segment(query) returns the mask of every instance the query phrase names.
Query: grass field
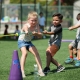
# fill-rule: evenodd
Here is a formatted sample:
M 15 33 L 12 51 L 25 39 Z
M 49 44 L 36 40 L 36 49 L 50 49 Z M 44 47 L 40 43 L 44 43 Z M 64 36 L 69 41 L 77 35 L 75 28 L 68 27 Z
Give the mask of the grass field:
M 65 66 L 65 70 L 63 72 L 57 73 L 56 72 L 56 66 L 52 64 L 50 66 L 51 72 L 49 72 L 47 76 L 43 77 L 40 77 L 40 80 L 79 80 L 80 78 L 80 68 L 73 67 L 75 66 L 72 64 L 66 64 L 64 63 L 65 59 L 69 56 L 68 47 L 68 46 L 70 42 L 62 42 L 62 44 L 61 48 L 57 53 L 55 56 L 55 59 L 59 62 L 64 66 Z M 17 41 L 16 41 L 0 40 L 0 80 L 8 80 L 10 70 L 12 59 L 13 52 L 14 50 L 18 50 L 19 57 L 20 59 L 21 53 L 18 48 L 17 45 Z M 48 45 L 48 40 L 49 38 L 45 39 L 35 40 L 32 41 L 33 43 L 37 48 L 40 54 L 41 59 L 43 67 L 44 68 L 46 64 L 46 58 L 45 51 Z M 23 80 L 34 80 L 34 75 L 32 73 L 34 70 L 34 66 L 35 62 L 34 57 L 31 53 L 29 53 L 27 58 L 26 61 L 25 70 L 27 77 Z M 75 39 L 76 32 L 74 31 L 63 30 L 63 39 Z

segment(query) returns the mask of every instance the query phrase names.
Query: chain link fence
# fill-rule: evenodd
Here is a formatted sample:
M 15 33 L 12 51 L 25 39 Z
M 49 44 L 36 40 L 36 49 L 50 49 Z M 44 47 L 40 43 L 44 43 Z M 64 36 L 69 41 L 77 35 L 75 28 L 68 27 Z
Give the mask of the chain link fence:
M 10 30 L 14 30 L 14 27 L 12 26 L 19 25 L 21 29 L 21 21 L 22 21 L 26 21 L 28 12 L 34 10 L 34 6 L 35 6 L 34 4 L 22 4 L 22 11 L 21 8 L 21 4 L 10 4 L 6 5 L 2 4 L 2 8 L 1 21 L 2 21 L 5 16 L 8 16 L 8 19 L 9 21 L 7 21 L 7 25 L 8 23 L 10 27 Z M 62 25 L 64 26 L 62 27 L 68 27 L 72 25 L 73 23 L 73 12 L 75 9 L 79 11 L 80 11 L 80 8 L 75 7 L 71 6 L 61 6 L 60 9 L 60 13 L 64 16 Z M 36 4 L 36 9 L 36 10 L 38 13 L 39 15 L 40 12 L 44 12 L 43 13 L 46 19 L 46 26 L 49 26 L 52 20 L 52 15 L 55 13 L 59 12 L 59 6 L 41 6 L 40 4 Z M 5 22 L 1 22 L 1 26 L 0 33 L 2 31 L 5 24 Z M 9 20 L 13 18 L 17 18 L 19 20 L 17 22 L 15 21 L 9 22 L 11 21 Z M 21 19 L 21 14 L 22 16 L 22 20 Z M 15 22 L 17 23 L 13 23 L 14 22 Z

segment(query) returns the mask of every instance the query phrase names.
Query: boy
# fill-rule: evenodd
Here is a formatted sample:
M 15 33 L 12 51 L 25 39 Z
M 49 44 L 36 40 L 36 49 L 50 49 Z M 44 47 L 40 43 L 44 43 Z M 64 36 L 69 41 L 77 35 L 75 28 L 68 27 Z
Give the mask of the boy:
M 6 24 L 5 26 L 4 35 L 8 35 L 9 34 L 8 31 L 9 26 Z
M 76 39 L 70 43 L 69 46 L 69 56 L 66 60 L 65 62 L 66 64 L 71 63 L 73 62 L 75 58 L 74 57 L 73 55 L 74 53 L 77 58 L 77 45 L 75 44 L 76 40 Z
M 52 20 L 52 24 L 49 28 L 49 31 L 45 31 L 47 30 L 43 31 L 44 34 L 46 34 L 50 35 L 49 46 L 46 51 L 46 61 L 47 59 L 46 67 L 44 69 L 44 73 L 48 73 L 46 72 L 50 71 L 50 67 L 49 67 L 51 62 L 55 65 L 57 66 L 57 72 L 60 72 L 64 70 L 66 68 L 64 67 L 60 64 L 53 58 L 57 52 L 60 48 L 62 39 L 62 28 L 61 24 L 63 17 L 61 14 L 57 13 L 56 15 L 55 13 L 52 17 L 53 21 Z
M 18 33 L 19 34 L 20 34 L 19 25 L 17 25 L 15 26 L 15 30 L 14 34 Z M 19 36 L 14 36 L 14 39 L 18 39 Z
M 69 27 L 69 30 L 72 30 L 77 28 L 76 39 L 76 43 L 75 43 L 77 46 L 77 62 L 75 64 L 76 67 L 80 67 L 80 13 L 79 13 L 76 18 L 77 18 L 78 21 L 76 25 Z
M 9 35 L 8 30 L 9 27 L 6 23 L 5 26 L 4 35 Z M 11 37 L 8 36 L 3 37 L 7 39 Z
M 42 66 L 40 57 L 38 52 L 36 48 L 32 43 L 31 40 L 33 37 L 33 35 L 40 36 L 38 35 L 42 35 L 40 32 L 38 24 L 38 14 L 34 11 L 33 11 L 28 14 L 28 18 L 26 24 L 25 23 L 21 30 L 21 33 L 18 39 L 18 46 L 20 49 L 22 53 L 21 60 L 20 60 L 22 75 L 24 79 L 25 76 L 24 67 L 27 55 L 28 55 L 28 51 L 32 53 L 34 56 L 38 67 L 38 71 L 40 76 L 45 76 L 42 70 Z M 38 30 L 38 32 L 34 32 L 37 30 Z

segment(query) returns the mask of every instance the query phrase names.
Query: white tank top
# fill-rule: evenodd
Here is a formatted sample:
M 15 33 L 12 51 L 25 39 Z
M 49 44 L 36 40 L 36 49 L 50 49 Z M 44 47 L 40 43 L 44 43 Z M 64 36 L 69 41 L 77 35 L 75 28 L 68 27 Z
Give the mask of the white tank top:
M 28 30 L 28 34 L 27 34 L 23 31 L 21 30 L 20 36 L 19 36 L 18 40 L 28 41 L 26 42 L 28 42 L 32 40 L 33 36 L 32 31 L 31 32 L 29 28 Z M 26 27 L 30 27 L 30 25 L 28 23 L 24 25 L 28 26 Z

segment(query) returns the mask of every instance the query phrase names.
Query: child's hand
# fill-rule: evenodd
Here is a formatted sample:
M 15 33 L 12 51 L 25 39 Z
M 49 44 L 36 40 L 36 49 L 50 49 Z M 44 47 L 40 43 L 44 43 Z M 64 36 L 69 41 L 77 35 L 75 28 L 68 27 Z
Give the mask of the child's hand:
M 71 30 L 74 28 L 72 27 L 67 28 L 70 30 Z
M 33 35 L 37 35 L 37 32 L 33 31 L 32 33 Z
M 28 35 L 28 31 L 24 32 Z
M 47 32 L 47 30 L 43 31 L 43 34 L 46 34 Z
M 33 35 L 38 37 L 42 37 L 43 36 L 42 33 L 36 32 L 35 31 L 31 33 L 33 34 Z

